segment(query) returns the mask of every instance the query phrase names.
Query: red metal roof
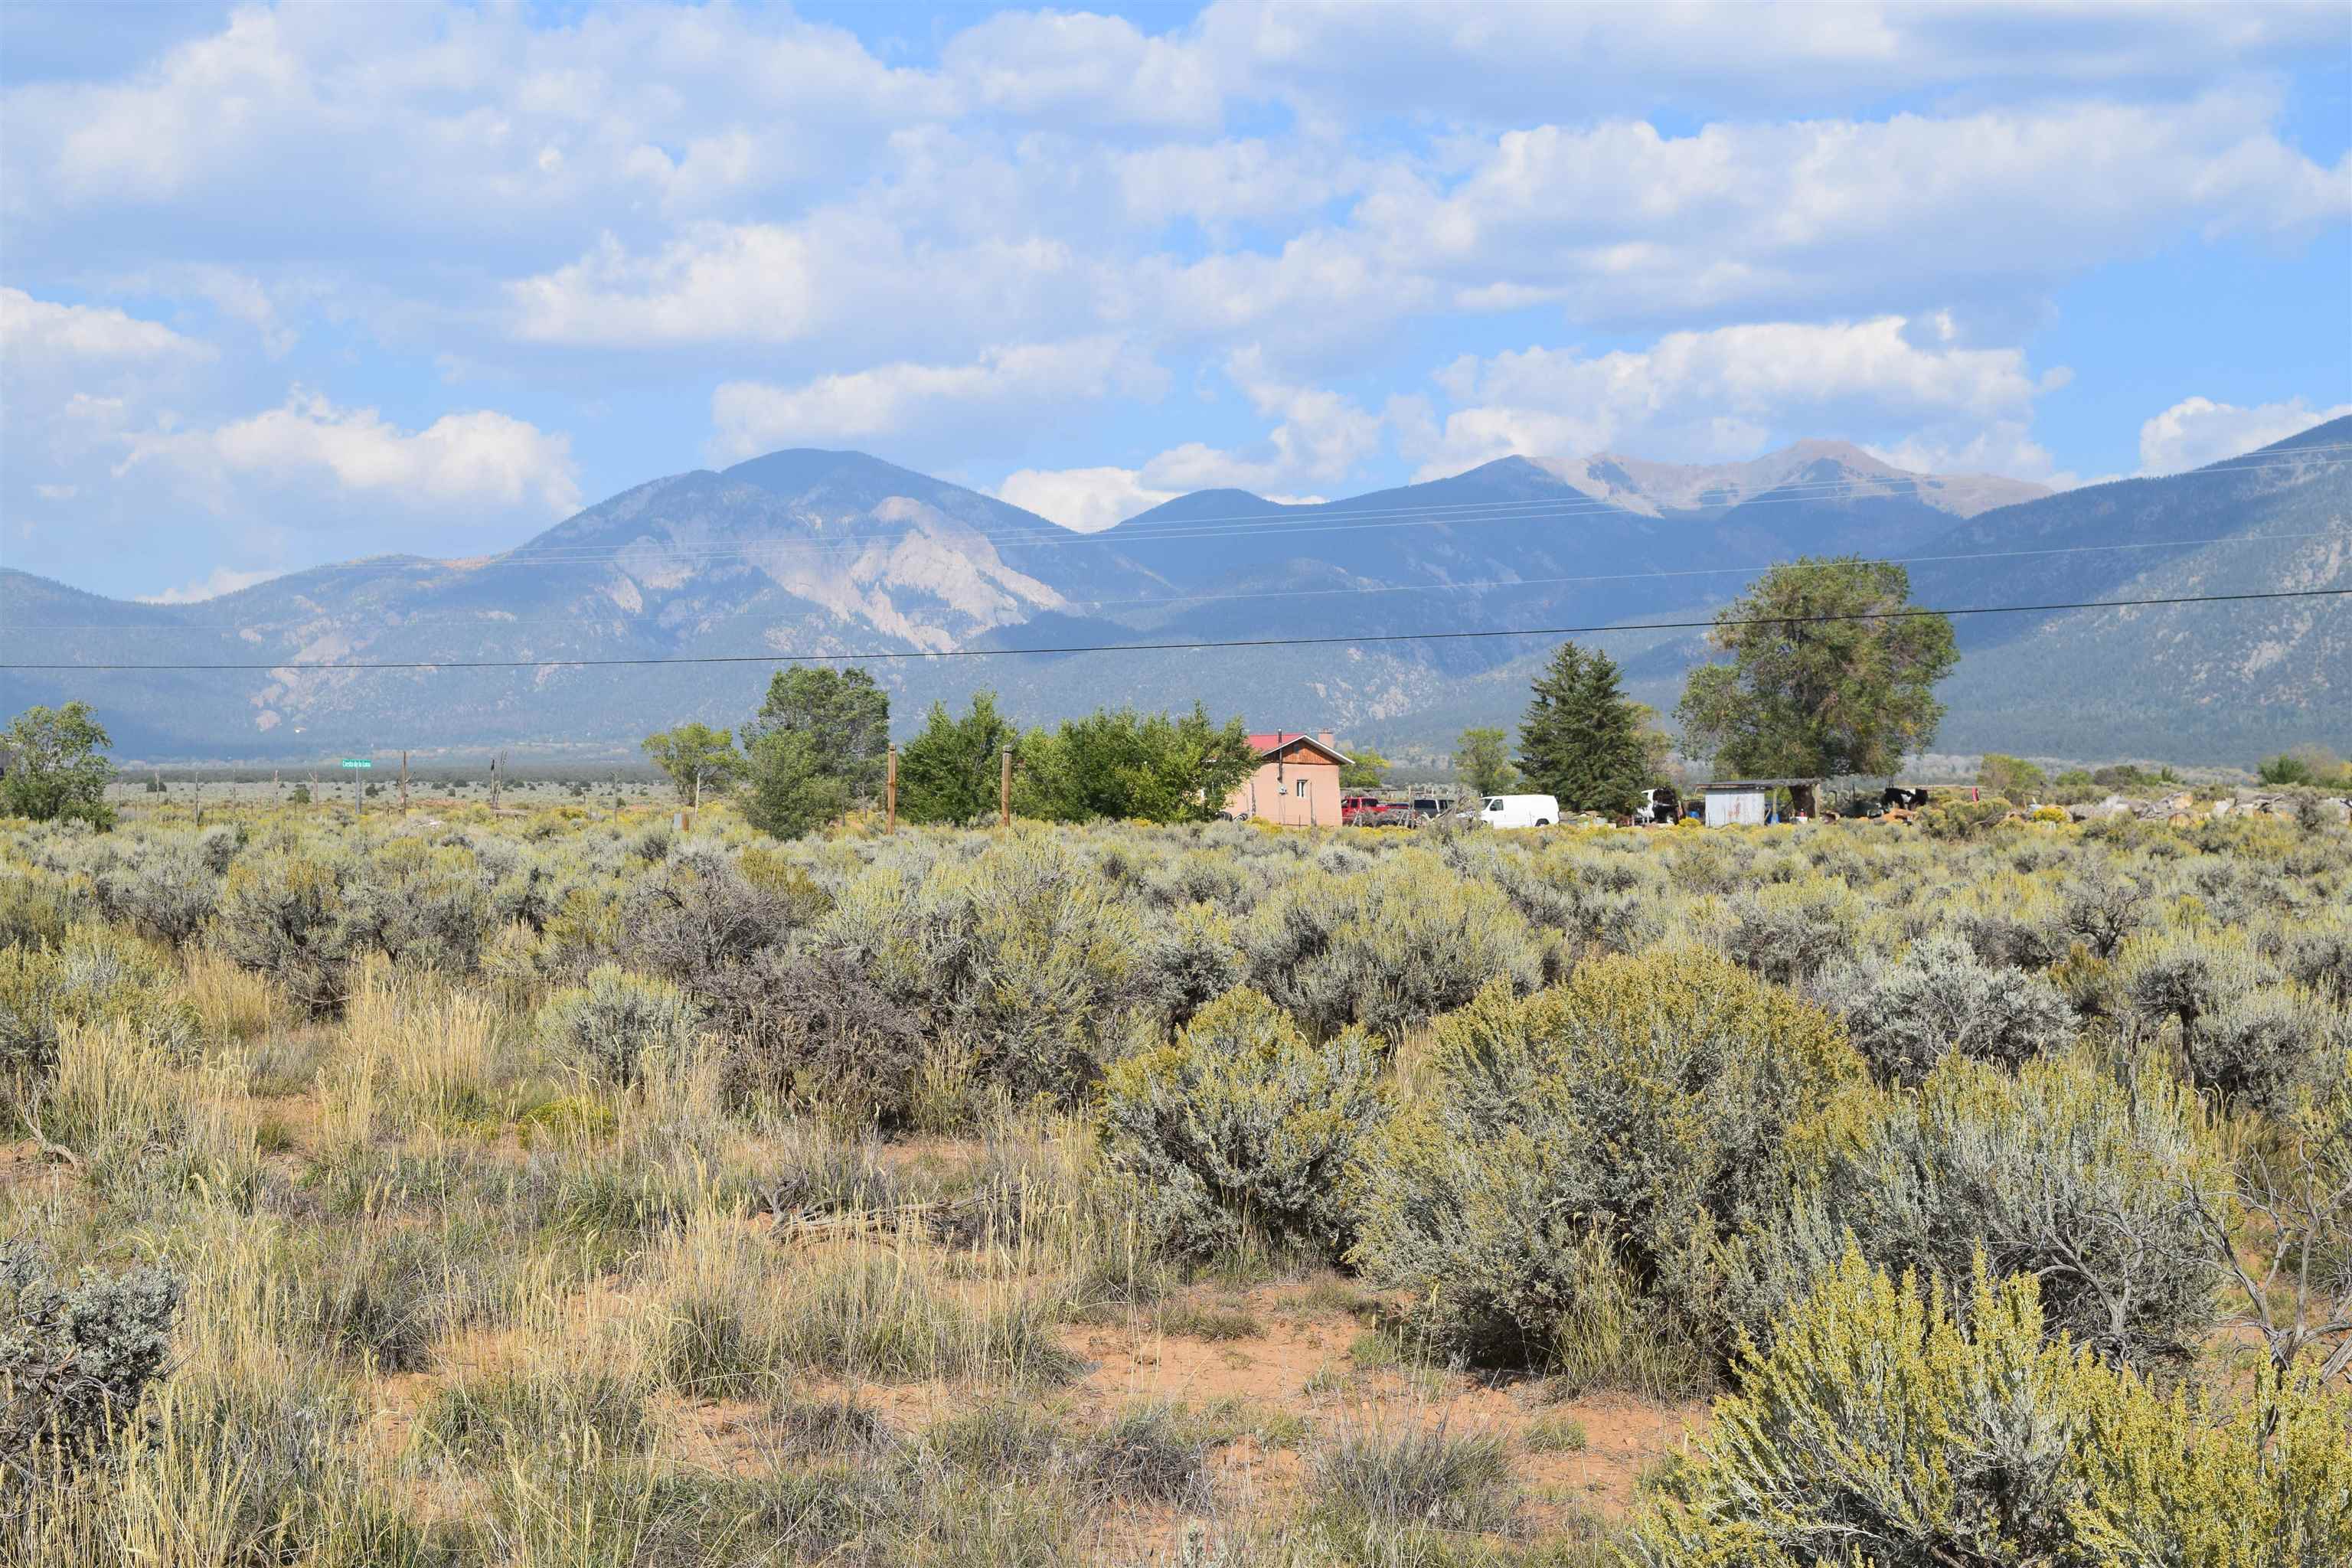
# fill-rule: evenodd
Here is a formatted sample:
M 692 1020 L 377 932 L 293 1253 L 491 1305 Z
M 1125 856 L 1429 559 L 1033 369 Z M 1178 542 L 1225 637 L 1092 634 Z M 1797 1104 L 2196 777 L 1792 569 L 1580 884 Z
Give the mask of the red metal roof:
M 1276 731 L 1249 734 L 1248 740 L 1251 746 L 1263 758 L 1288 747 L 1303 743 L 1344 766 L 1351 760 L 1335 749 L 1319 742 L 1312 732 Z

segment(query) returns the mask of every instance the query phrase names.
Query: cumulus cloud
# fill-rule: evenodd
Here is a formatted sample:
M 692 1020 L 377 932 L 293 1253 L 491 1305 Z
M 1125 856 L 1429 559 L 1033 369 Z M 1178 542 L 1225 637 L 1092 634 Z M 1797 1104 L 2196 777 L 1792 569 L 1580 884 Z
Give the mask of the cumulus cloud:
M 158 323 L 134 318 L 119 309 L 69 304 L 37 299 L 21 289 L 0 286 L 0 343 L 5 343 L 8 366 L 16 374 L 78 367 L 92 363 L 115 364 L 162 360 L 196 361 L 212 357 L 213 349 Z
M 298 390 L 279 407 L 210 428 L 160 430 L 131 435 L 116 477 L 150 468 L 173 471 L 222 504 L 237 481 L 314 487 L 322 482 L 333 491 L 388 500 L 403 505 L 478 506 L 562 515 L 578 510 L 580 500 L 568 438 L 489 409 L 446 416 L 421 431 L 403 431 L 369 408 L 340 408 L 318 394 Z
M 2277 106 L 2266 94 L 2223 91 L 2181 105 L 2068 104 L 1943 118 L 1904 113 L 1885 121 L 1824 121 L 1714 126 L 1671 136 L 1641 121 L 1507 131 L 1454 183 L 1400 169 L 1369 191 L 1352 213 L 1357 244 L 1446 285 L 1456 308 L 1479 310 L 1557 303 L 1582 322 L 1629 322 L 1706 313 L 1813 312 L 1832 300 L 1876 305 L 1928 298 L 1974 298 L 2030 288 L 2138 247 L 2186 223 L 2208 232 L 2298 233 L 2352 216 L 2352 153 L 2326 168 L 2280 141 L 2270 125 Z
M 270 570 L 241 571 L 224 566 L 217 567 L 203 577 L 153 595 L 138 596 L 139 602 L 160 605 L 183 605 L 205 601 L 271 580 L 284 573 Z
M 2352 415 L 2352 403 L 2315 410 L 2301 396 L 2247 408 L 2195 395 L 2176 404 L 2146 421 L 2140 429 L 2139 448 L 2143 476 L 2174 473 L 2229 458 L 2284 439 L 2327 421 Z
M 1182 38 L 1148 36 L 1125 18 L 1082 13 L 1006 11 L 959 32 L 942 50 L 941 66 L 950 82 L 983 108 L 1030 116 L 1052 113 L 1101 123 L 1197 128 L 1214 126 L 1222 118 L 1224 96 L 1213 59 Z
M 974 363 L 949 365 L 896 363 L 784 386 L 749 382 L 724 383 L 713 393 L 714 450 L 723 458 L 740 458 L 785 446 L 918 434 L 935 450 L 947 449 L 952 432 L 996 432 L 1034 422 L 1041 407 L 1065 406 L 1115 395 L 1158 396 L 1165 377 L 1113 336 L 1098 336 L 1062 342 L 1013 345 L 987 350 Z
M 1095 467 L 1054 470 L 1024 468 L 1008 475 L 994 491 L 998 498 L 1079 532 L 1097 532 L 1175 498 L 1181 491 L 1154 489 L 1143 483 L 1139 470 L 1116 467 Z
M 1948 321 L 1888 316 L 1844 324 L 1769 323 L 1670 333 L 1645 349 L 1591 355 L 1541 347 L 1454 362 L 1437 380 L 1461 406 L 1438 423 L 1422 423 L 1407 436 L 1423 458 L 1422 478 L 1436 477 L 1507 454 L 1572 457 L 1612 447 L 1663 460 L 1718 461 L 1748 458 L 1773 442 L 1828 430 L 1862 435 L 1897 431 L 1915 458 L 1934 448 L 1942 467 L 1989 432 L 2007 432 L 1968 465 L 2034 478 L 2049 471 L 2050 457 L 2021 436 L 2038 394 L 2063 383 L 2063 374 L 2034 375 L 2021 349 L 1963 347 Z

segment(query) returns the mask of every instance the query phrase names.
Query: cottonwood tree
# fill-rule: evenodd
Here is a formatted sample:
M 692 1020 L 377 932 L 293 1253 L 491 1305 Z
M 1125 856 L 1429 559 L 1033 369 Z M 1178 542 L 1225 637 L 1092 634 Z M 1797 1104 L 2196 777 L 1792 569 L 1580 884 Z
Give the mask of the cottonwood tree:
M 102 830 L 113 825 L 115 814 L 103 796 L 115 770 L 111 762 L 99 753 L 112 747 L 110 736 L 92 716 L 89 705 L 77 700 L 55 710 L 38 705 L 20 713 L 0 735 L 0 761 L 5 761 L 5 775 L 0 778 L 0 814 L 40 820 L 80 820 Z
M 1198 701 L 1188 714 L 1140 713 L 1132 709 L 1103 710 L 1085 718 L 1065 721 L 1055 731 L 1034 730 L 1017 746 L 1014 806 L 1024 816 L 1059 821 L 1140 818 L 1164 822 L 1206 820 L 1222 811 L 1234 789 L 1255 769 L 1257 758 L 1238 716 L 1218 727 Z
M 689 807 L 698 807 L 706 788 L 715 794 L 723 792 L 742 771 L 746 759 L 735 747 L 732 732 L 693 722 L 648 736 L 643 742 L 643 751 L 677 787 L 680 797 Z
M 1677 710 L 1689 752 L 1714 756 L 1718 770 L 1748 774 L 1816 776 L 1890 774 L 1931 740 L 1944 711 L 1932 689 L 1958 661 L 1952 628 L 1946 616 L 1912 609 L 1907 573 L 1899 565 L 1849 557 L 1802 560 L 1773 568 L 1717 616 L 1708 641 L 1731 660 L 1694 669 Z
M 1369 747 L 1358 747 L 1349 753 L 1349 762 L 1340 770 L 1339 782 L 1344 790 L 1360 791 L 1380 789 L 1385 782 L 1385 772 L 1391 764 L 1383 755 Z
M 1507 755 L 1507 731 L 1499 728 L 1473 728 L 1465 730 L 1458 738 L 1454 752 L 1454 765 L 1469 784 L 1473 793 L 1481 795 L 1496 795 L 1508 788 L 1519 776 Z
M 1564 809 L 1622 814 L 1633 811 L 1654 777 L 1651 759 L 1643 736 L 1643 709 L 1623 696 L 1618 667 L 1605 653 L 1563 643 L 1549 666 L 1534 681 L 1531 700 L 1520 727 L 1520 768 L 1535 789 L 1558 796 Z
M 2014 801 L 2024 799 L 2045 787 L 2048 781 L 2043 770 L 2034 763 L 2007 754 L 1988 752 L 1980 760 L 1978 784 L 1985 793 Z

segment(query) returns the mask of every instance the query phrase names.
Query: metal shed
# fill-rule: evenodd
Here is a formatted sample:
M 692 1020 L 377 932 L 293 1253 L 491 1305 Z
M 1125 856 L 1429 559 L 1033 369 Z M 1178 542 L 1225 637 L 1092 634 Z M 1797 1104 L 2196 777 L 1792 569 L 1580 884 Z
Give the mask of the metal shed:
M 1712 827 L 1737 825 L 1765 826 L 1773 792 L 1784 788 L 1790 793 L 1792 812 L 1817 817 L 1820 778 L 1780 778 L 1721 781 L 1704 785 L 1706 826 Z

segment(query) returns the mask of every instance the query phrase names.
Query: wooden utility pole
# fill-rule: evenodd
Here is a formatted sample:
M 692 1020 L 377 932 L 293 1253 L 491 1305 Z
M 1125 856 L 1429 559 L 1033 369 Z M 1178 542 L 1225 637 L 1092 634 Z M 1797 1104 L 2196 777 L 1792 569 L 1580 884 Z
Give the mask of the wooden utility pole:
M 1009 827 L 1011 818 L 1010 797 L 1013 762 L 1013 749 L 1008 746 L 1002 749 L 1000 778 L 1000 826 Z
M 202 779 L 199 774 L 194 783 L 194 826 L 200 830 L 203 826 L 203 807 Z
M 319 777 L 314 768 L 310 774 L 310 802 L 315 809 L 323 809 L 323 795 Z
M 494 813 L 499 810 L 500 798 L 500 758 L 494 757 L 490 763 L 490 808 Z
M 897 746 L 893 744 L 887 749 L 885 784 L 886 833 L 894 833 L 897 815 L 898 783 L 899 757 Z
M 273 769 L 272 780 L 273 796 L 273 805 L 283 804 L 283 795 L 279 770 Z
M 401 772 L 399 781 L 399 807 L 404 816 L 409 810 L 408 771 L 409 752 L 404 749 L 402 754 Z

